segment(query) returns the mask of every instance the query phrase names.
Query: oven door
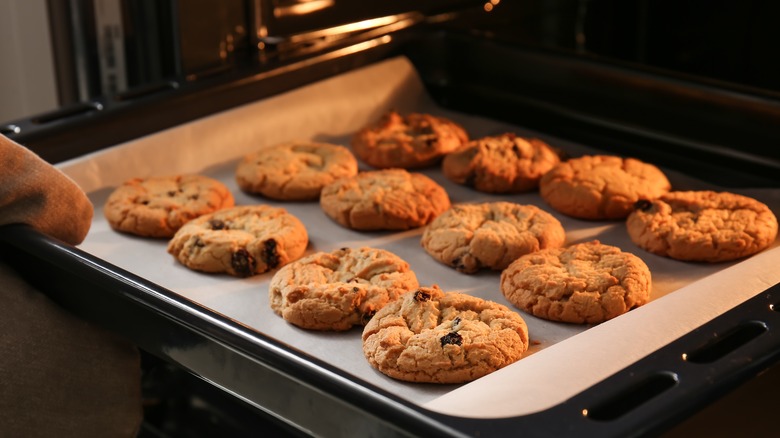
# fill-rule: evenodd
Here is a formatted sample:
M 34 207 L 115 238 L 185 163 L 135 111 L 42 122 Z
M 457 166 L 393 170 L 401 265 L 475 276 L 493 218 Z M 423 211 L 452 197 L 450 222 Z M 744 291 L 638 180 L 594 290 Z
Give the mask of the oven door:
M 11 137 L 58 162 L 182 125 L 250 103 L 264 101 L 338 75 L 401 56 L 409 60 L 435 104 L 448 111 L 508 123 L 609 152 L 636 156 L 715 186 L 745 189 L 758 187 L 776 197 L 780 167 L 775 150 L 780 107 L 770 94 L 750 93 L 742 87 L 729 87 L 569 53 L 527 46 L 467 29 L 455 19 L 444 22 L 424 22 L 387 33 L 354 35 L 321 52 L 293 56 L 283 61 L 243 67 L 228 74 L 184 80 L 171 87 L 119 100 L 101 101 L 100 108 L 52 119 Z M 271 414 L 297 430 L 318 435 L 360 434 L 428 436 L 507 436 L 519 432 L 531 436 L 607 436 L 652 435 L 666 430 L 713 400 L 771 367 L 780 357 L 779 314 L 780 290 L 776 280 L 753 292 L 751 297 L 552 407 L 524 415 L 495 418 L 476 418 L 423 407 L 309 354 L 91 253 L 64 245 L 23 226 L 0 228 L 1 244 L 16 255 L 8 260 L 66 308 L 132 339 L 146 352 L 196 376 L 242 401 L 242 406 Z M 773 266 L 758 265 L 755 277 L 775 278 L 779 271 Z M 52 273 L 44 278 L 36 274 L 43 265 Z

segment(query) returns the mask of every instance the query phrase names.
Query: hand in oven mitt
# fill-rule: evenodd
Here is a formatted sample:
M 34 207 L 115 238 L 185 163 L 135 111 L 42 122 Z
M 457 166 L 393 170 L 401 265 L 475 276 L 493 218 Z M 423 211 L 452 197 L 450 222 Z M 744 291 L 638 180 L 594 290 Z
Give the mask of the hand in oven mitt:
M 102 329 L 75 317 L 57 305 L 25 281 L 1 260 L 13 254 L 0 254 L 0 385 L 0 436 L 136 436 L 141 421 L 140 362 L 138 350 L 131 344 Z M 27 149 L 0 135 L 0 226 L 20 223 L 27 224 L 48 235 L 74 245 L 83 241 L 91 224 L 93 208 L 83 191 L 68 177 Z

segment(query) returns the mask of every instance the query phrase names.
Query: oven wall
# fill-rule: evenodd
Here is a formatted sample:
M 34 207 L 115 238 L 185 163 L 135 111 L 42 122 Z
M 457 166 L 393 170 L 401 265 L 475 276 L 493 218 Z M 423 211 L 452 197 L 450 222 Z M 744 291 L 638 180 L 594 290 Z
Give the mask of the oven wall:
M 0 79 L 0 121 L 23 117 L 53 109 L 57 104 L 57 96 L 46 5 L 46 0 L 7 0 L 3 6 L 3 11 L 0 15 Z

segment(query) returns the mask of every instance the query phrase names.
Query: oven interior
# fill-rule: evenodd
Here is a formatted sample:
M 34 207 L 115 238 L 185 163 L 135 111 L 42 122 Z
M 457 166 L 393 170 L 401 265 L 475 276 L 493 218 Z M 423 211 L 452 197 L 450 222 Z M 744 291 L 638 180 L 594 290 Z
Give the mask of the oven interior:
M 100 69 L 100 52 L 96 30 L 80 34 L 65 20 L 52 19 L 52 30 L 67 35 L 56 52 L 62 60 L 80 50 L 88 55 L 82 65 L 64 62 L 58 74 L 60 109 L 3 124 L 3 133 L 55 163 L 248 102 L 264 98 L 389 57 L 403 55 L 413 62 L 430 93 L 441 106 L 468 114 L 483 115 L 607 150 L 644 159 L 714 184 L 738 187 L 778 187 L 780 183 L 780 129 L 780 60 L 770 52 L 780 35 L 770 19 L 780 6 L 763 2 L 687 2 L 682 8 L 672 2 L 623 2 L 602 0 L 502 2 L 496 1 L 406 2 L 370 7 L 358 1 L 285 1 L 176 2 L 171 1 L 125 6 L 127 69 L 122 88 L 111 88 L 108 74 Z M 275 436 L 298 436 L 301 432 L 148 353 L 143 354 L 146 423 L 141 436 L 204 436 L 204 430 L 235 436 L 254 436 L 259 429 Z M 100 19 L 94 19 L 97 2 L 79 1 L 51 6 L 64 18 L 82 17 L 89 25 L 84 29 L 99 29 Z M 779 354 L 775 352 L 756 358 L 758 363 L 726 381 L 714 394 L 723 395 L 776 362 Z M 662 375 L 640 390 L 651 395 L 669 383 Z M 751 382 L 777 381 L 777 366 Z M 356 51 L 345 50 L 368 42 L 371 49 Z M 682 420 L 678 416 L 658 428 L 665 429 Z M 615 406 L 605 406 L 605 416 L 615 415 Z M 77 77 L 90 77 L 85 86 Z

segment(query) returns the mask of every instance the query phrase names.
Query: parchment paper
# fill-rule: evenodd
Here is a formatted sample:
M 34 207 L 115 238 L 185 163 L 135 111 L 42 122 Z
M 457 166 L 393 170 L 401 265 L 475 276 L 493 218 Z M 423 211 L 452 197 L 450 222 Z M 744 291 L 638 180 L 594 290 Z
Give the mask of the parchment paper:
M 240 192 L 234 180 L 235 165 L 244 154 L 282 141 L 305 139 L 348 145 L 353 133 L 392 107 L 402 112 L 423 111 L 448 117 L 463 124 L 473 138 L 506 132 L 542 138 L 573 156 L 600 152 L 595 148 L 563 141 L 548 133 L 540 133 L 482 118 L 439 108 L 429 99 L 412 65 L 404 58 L 396 58 L 123 144 L 61 164 L 60 168 L 82 186 L 96 206 L 94 222 L 82 249 L 317 358 L 425 408 L 452 415 L 470 417 L 499 417 L 523 415 L 552 407 L 780 281 L 780 250 L 776 247 L 740 262 L 713 264 L 684 263 L 646 253 L 629 241 L 623 221 L 580 221 L 552 211 L 536 193 L 517 195 L 486 195 L 447 181 L 438 168 L 422 171 L 447 189 L 453 203 L 502 200 L 539 206 L 559 218 L 566 231 L 566 245 L 595 239 L 637 254 L 648 264 L 653 276 L 652 302 L 597 327 L 549 322 L 518 311 L 528 324 L 532 345 L 526 356 L 516 363 L 472 383 L 461 385 L 410 384 L 390 379 L 372 369 L 362 355 L 359 327 L 344 333 L 310 332 L 289 325 L 269 309 L 268 284 L 273 272 L 247 279 L 198 273 L 181 266 L 166 251 L 167 241 L 135 237 L 110 230 L 101 210 L 109 193 L 126 178 L 194 172 L 212 176 L 224 182 L 232 190 L 238 205 L 267 204 L 285 207 L 304 222 L 311 237 L 306 254 L 348 246 L 372 246 L 393 251 L 411 264 L 422 285 L 439 284 L 443 289 L 465 292 L 510 306 L 498 289 L 500 272 L 484 272 L 474 275 L 462 274 L 433 260 L 419 245 L 422 229 L 400 232 L 354 232 L 341 227 L 324 215 L 317 203 L 279 203 Z M 665 169 L 675 190 L 696 189 L 723 190 Z M 761 199 L 778 213 L 780 204 L 779 190 L 736 191 Z

